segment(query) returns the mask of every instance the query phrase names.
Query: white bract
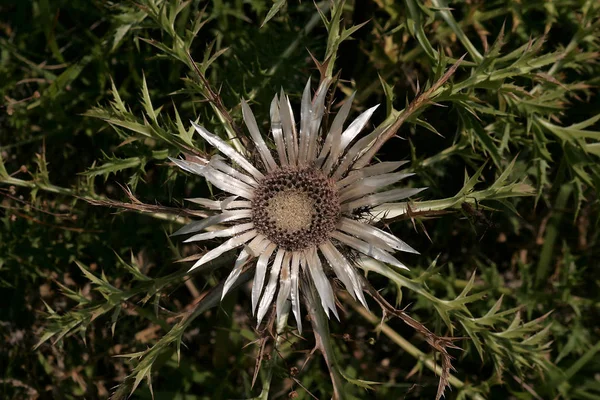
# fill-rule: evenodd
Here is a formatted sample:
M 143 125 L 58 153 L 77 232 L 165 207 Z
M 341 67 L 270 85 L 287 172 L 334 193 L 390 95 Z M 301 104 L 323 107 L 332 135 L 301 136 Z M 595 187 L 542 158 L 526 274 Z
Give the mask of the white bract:
M 275 299 L 277 316 L 288 311 L 288 301 L 301 332 L 300 288 L 303 280 L 312 280 L 319 295 L 322 307 L 329 317 L 329 310 L 337 316 L 334 293 L 328 275 L 335 275 L 345 286 L 349 293 L 366 307 L 361 276 L 353 262 L 344 255 L 354 251 L 399 268 L 407 268 L 391 254 L 397 251 L 417 253 L 412 247 L 393 235 L 371 225 L 365 213 L 377 206 L 378 213 L 385 212 L 386 204 L 405 199 L 420 192 L 425 188 L 398 188 L 390 187 L 412 174 L 394 172 L 406 162 L 381 162 L 357 169 L 352 168 L 355 161 L 371 147 L 380 131 L 375 131 L 359 140 L 355 140 L 366 125 L 377 107 L 369 108 L 344 128 L 354 95 L 343 104 L 328 131 L 321 124 L 325 109 L 324 102 L 329 81 L 323 81 L 311 99 L 310 79 L 302 95 L 300 121 L 298 132 L 288 96 L 283 91 L 273 99 L 270 109 L 272 138 L 275 150 L 271 151 L 260 131 L 250 107 L 242 100 L 242 114 L 254 146 L 255 162 L 249 156 L 251 148 L 243 155 L 224 140 L 192 122 L 195 129 L 204 139 L 230 160 L 230 165 L 218 154 L 208 160 L 196 156 L 171 160 L 185 171 L 202 176 L 214 186 L 233 195 L 222 201 L 198 198 L 189 200 L 217 213 L 202 220 L 193 222 L 174 234 L 194 234 L 185 242 L 195 242 L 217 238 L 226 238 L 225 242 L 205 254 L 191 267 L 191 271 L 233 249 L 241 249 L 231 272 L 224 284 L 224 297 L 245 268 L 255 266 L 255 274 L 252 289 L 252 309 L 260 325 Z

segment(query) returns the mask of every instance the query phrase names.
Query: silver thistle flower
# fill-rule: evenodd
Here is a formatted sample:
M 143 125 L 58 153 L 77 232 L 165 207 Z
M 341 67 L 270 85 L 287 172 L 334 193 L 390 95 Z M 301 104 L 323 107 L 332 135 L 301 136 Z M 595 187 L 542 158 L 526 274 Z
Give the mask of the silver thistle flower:
M 244 246 L 224 284 L 222 296 L 226 294 L 249 263 L 255 261 L 256 267 L 252 289 L 252 308 L 260 325 L 276 295 L 276 310 L 278 319 L 289 310 L 288 299 L 301 333 L 299 282 L 311 279 L 319 295 L 322 307 L 329 318 L 329 310 L 338 318 L 333 290 L 325 272 L 327 264 L 350 293 L 366 307 L 361 277 L 355 266 L 343 253 L 349 249 L 400 268 L 407 268 L 390 253 L 397 251 L 419 253 L 406 243 L 393 235 L 370 225 L 368 218 L 361 218 L 360 211 L 378 206 L 379 212 L 385 212 L 385 203 L 402 200 L 419 192 L 425 188 L 387 188 L 412 174 L 396 172 L 405 162 L 384 162 L 353 169 L 354 164 L 372 145 L 382 130 L 377 130 L 354 142 L 378 106 L 373 107 L 360 114 L 344 131 L 343 126 L 350 110 L 354 94 L 347 99 L 336 116 L 328 132 L 320 125 L 325 109 L 324 102 L 329 82 L 324 80 L 311 100 L 310 79 L 302 95 L 300 129 L 298 133 L 288 96 L 282 91 L 279 97 L 275 96 L 270 106 L 271 130 L 277 155 L 272 154 L 260 132 L 254 116 L 246 102 L 242 101 L 243 118 L 260 159 L 256 166 L 243 154 L 217 136 L 192 122 L 195 129 L 204 139 L 240 168 L 236 170 L 217 155 L 208 160 L 191 156 L 187 160 L 171 159 L 183 170 L 200 175 L 216 187 L 233 195 L 223 201 L 204 199 L 189 199 L 207 209 L 219 212 L 202 220 L 192 222 L 174 234 L 195 234 L 184 242 L 191 242 L 230 237 L 223 244 L 207 252 L 191 267 L 191 271 L 233 249 Z M 211 227 L 209 232 L 197 233 Z

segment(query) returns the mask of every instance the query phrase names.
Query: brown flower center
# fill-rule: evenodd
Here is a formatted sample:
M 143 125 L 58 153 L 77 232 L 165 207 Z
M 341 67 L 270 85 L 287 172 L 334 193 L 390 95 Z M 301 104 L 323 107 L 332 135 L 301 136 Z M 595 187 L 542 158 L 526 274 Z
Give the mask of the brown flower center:
M 265 176 L 256 190 L 252 204 L 253 214 L 252 218 L 256 229 L 278 245 L 287 250 L 300 250 L 319 244 L 324 241 L 335 228 L 340 216 L 340 206 L 338 194 L 333 182 L 319 171 L 312 168 L 304 168 L 300 169 L 287 167 L 276 170 Z

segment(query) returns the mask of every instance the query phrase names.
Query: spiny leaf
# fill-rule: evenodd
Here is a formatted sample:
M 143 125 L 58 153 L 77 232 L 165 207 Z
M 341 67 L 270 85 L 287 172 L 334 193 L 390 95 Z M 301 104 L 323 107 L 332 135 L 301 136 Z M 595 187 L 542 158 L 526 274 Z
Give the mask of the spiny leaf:
M 145 76 L 144 74 L 142 77 L 142 103 L 147 115 L 154 123 L 158 123 L 157 119 L 157 115 L 152 105 L 152 104 Z
M 269 21 L 275 16 L 286 3 L 286 0 L 275 0 L 274 3 L 269 11 L 260 27 L 262 28 Z
M 133 157 L 125 159 L 121 159 L 116 157 L 108 158 L 109 161 L 105 162 L 101 165 L 97 167 L 93 167 L 81 174 L 89 177 L 104 176 L 106 180 L 111 173 L 116 173 L 120 171 L 128 169 L 135 168 L 141 165 L 144 165 L 146 161 L 144 157 Z

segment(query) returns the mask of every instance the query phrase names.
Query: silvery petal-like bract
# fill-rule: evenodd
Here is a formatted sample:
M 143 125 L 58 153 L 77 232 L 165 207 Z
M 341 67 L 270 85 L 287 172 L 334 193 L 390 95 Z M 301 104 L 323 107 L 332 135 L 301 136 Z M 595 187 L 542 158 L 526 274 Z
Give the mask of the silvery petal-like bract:
M 328 130 L 322 123 L 325 112 L 325 97 L 331 80 L 323 80 L 313 96 L 309 80 L 303 92 L 298 126 L 288 97 L 283 91 L 274 97 L 269 110 L 272 137 L 263 136 L 253 113 L 246 102 L 242 100 L 242 112 L 252 148 L 243 153 L 196 123 L 192 123 L 197 132 L 230 161 L 216 155 L 209 160 L 194 157 L 171 160 L 185 171 L 202 176 L 214 186 L 232 195 L 224 200 L 188 199 L 214 214 L 202 220 L 193 222 L 177 231 L 177 235 L 192 234 L 185 242 L 195 242 L 225 238 L 223 242 L 199 258 L 191 270 L 216 259 L 226 252 L 242 248 L 224 284 L 223 297 L 246 268 L 255 268 L 252 292 L 252 310 L 260 324 L 274 303 L 278 319 L 291 309 L 301 332 L 301 280 L 312 280 L 320 299 L 320 305 L 328 316 L 330 311 L 337 317 L 333 279 L 339 279 L 351 295 L 367 307 L 363 291 L 363 280 L 351 254 L 357 253 L 396 268 L 407 268 L 391 254 L 397 251 L 419 253 L 409 245 L 392 234 L 370 224 L 369 211 L 376 208 L 379 217 L 385 216 L 386 203 L 405 199 L 420 192 L 423 188 L 395 187 L 399 182 L 413 174 L 396 172 L 406 161 L 376 163 L 353 170 L 353 165 L 373 144 L 384 128 L 380 128 L 361 136 L 377 107 L 373 107 L 363 112 L 352 122 L 346 122 L 351 110 L 354 93 L 343 104 Z

